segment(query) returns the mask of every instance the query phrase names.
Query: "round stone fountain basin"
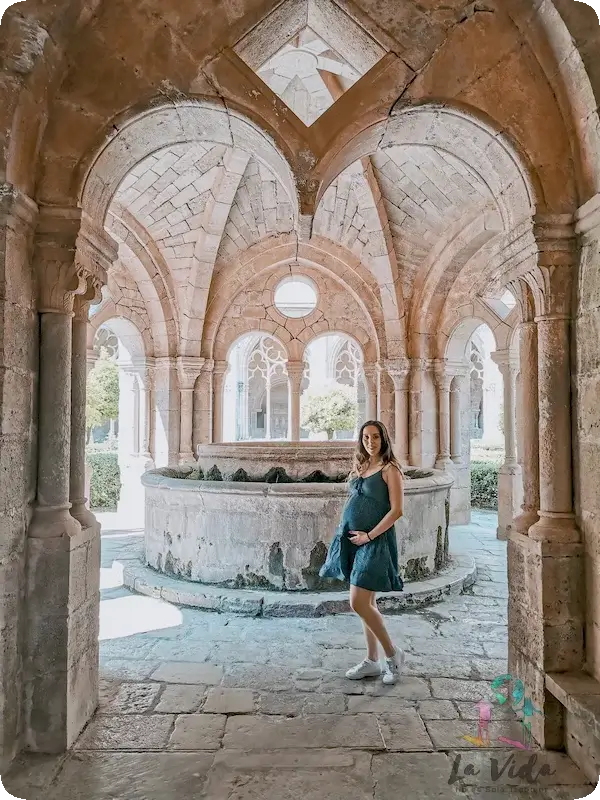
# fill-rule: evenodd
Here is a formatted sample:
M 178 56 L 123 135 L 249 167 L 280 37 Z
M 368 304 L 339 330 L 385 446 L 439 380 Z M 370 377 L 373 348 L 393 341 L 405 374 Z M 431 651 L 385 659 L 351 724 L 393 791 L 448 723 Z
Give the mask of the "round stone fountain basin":
M 296 591 L 339 590 L 341 584 L 320 579 L 318 573 L 326 555 L 328 545 L 335 533 L 347 495 L 345 483 L 272 483 L 193 480 L 166 476 L 155 470 L 143 475 L 146 498 L 145 551 L 147 564 L 155 570 L 186 580 L 243 589 L 254 588 Z M 406 580 L 422 580 L 446 565 L 448 557 L 449 493 L 453 478 L 445 473 L 433 470 L 430 477 L 405 480 L 405 515 L 397 524 L 400 570 Z M 309 473 L 317 468 L 313 459 Z

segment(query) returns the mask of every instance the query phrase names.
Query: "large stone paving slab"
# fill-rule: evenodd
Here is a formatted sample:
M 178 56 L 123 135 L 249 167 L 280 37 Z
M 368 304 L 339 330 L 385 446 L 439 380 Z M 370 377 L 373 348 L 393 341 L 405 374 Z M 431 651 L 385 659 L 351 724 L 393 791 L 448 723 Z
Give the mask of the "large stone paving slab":
M 131 750 L 140 751 L 165 749 L 168 742 L 174 719 L 171 715 L 157 714 L 144 715 L 98 716 L 91 722 L 82 735 L 76 745 L 76 749 L 87 750 Z
M 226 716 L 215 714 L 195 714 L 176 717 L 174 730 L 169 740 L 169 750 L 212 751 L 219 749 L 225 728 Z
M 459 785 L 455 787 L 448 784 L 451 773 L 451 761 L 445 753 L 391 753 L 389 754 L 375 754 L 372 763 L 372 771 L 375 782 L 374 800 L 398 800 L 403 797 L 409 800 L 442 800 L 462 796 Z
M 123 683 L 116 690 L 110 700 L 101 706 L 100 713 L 117 714 L 140 714 L 149 711 L 153 708 L 157 701 L 161 688 L 160 684 L 152 683 L 145 684 L 131 683 Z
M 77 753 L 69 757 L 47 800 L 172 800 L 190 800 L 200 797 L 213 759 L 213 754 L 193 753 Z
M 221 682 L 223 675 L 223 670 L 222 666 L 200 663 L 173 662 L 161 664 L 151 675 L 152 680 L 168 683 L 217 685 Z
M 370 769 L 370 754 L 329 750 L 284 751 L 257 753 L 232 752 L 225 750 L 218 754 L 208 779 L 203 800 L 299 800 L 373 800 L 374 784 Z
M 407 709 L 396 713 L 378 714 L 379 727 L 387 750 L 404 752 L 433 750 L 433 744 L 423 722 L 415 709 Z
M 203 702 L 205 695 L 206 687 L 202 685 L 167 685 L 165 688 L 155 709 L 155 713 L 165 713 L 176 714 L 193 713 L 198 711 Z
M 242 717 L 228 717 L 223 745 L 227 749 L 254 750 L 275 750 L 295 748 L 315 749 L 344 748 L 381 750 L 384 746 L 376 717 L 372 715 L 341 715 L 330 714 L 289 718 L 268 716 Z

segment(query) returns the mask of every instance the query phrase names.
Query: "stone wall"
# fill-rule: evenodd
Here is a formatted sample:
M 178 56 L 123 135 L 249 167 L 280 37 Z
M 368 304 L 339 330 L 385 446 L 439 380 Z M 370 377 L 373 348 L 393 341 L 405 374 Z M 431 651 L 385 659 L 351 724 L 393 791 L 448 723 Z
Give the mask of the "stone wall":
M 583 536 L 585 549 L 587 608 L 586 613 L 586 655 L 587 669 L 600 681 L 600 479 L 600 337 L 600 232 L 597 227 L 588 237 L 583 249 L 578 291 L 578 312 L 575 323 L 574 349 L 576 372 L 573 379 L 575 431 L 574 441 L 576 454 L 574 469 L 576 512 Z
M 34 444 L 36 436 L 37 315 L 34 310 L 34 283 L 30 265 L 31 251 L 31 229 L 35 208 L 5 185 L 0 190 L 0 410 L 2 424 L 0 436 L 0 770 L 20 748 L 22 719 L 20 698 L 23 688 L 23 652 L 26 532 L 30 521 L 36 481 Z

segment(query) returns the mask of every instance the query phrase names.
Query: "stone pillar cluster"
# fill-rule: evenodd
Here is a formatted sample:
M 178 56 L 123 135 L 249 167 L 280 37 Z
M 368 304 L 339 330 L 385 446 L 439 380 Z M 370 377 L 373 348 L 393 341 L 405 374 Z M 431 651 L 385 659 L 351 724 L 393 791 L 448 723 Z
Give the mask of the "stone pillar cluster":
M 536 217 L 534 228 L 537 246 L 537 264 L 526 277 L 529 304 L 522 302 L 526 322 L 522 325 L 520 350 L 522 389 L 527 409 L 523 416 L 523 462 L 525 474 L 523 510 L 509 530 L 509 626 L 511 633 L 509 648 L 509 672 L 523 680 L 528 687 L 534 704 L 545 712 L 532 720 L 534 738 L 543 746 L 550 748 L 561 747 L 564 740 L 561 710 L 545 689 L 545 673 L 578 671 L 582 668 L 584 659 L 583 546 L 573 512 L 573 488 L 571 458 L 570 335 L 571 295 L 577 260 L 577 250 L 572 219 L 563 217 Z M 532 513 L 539 498 L 538 521 Z M 527 307 L 534 308 L 535 319 L 530 318 Z M 536 431 L 535 424 L 538 406 L 540 414 Z
M 116 256 L 116 245 L 76 208 L 41 208 L 35 240 L 34 263 L 38 280 L 39 344 L 39 406 L 37 492 L 35 507 L 28 534 L 27 583 L 36 590 L 29 592 L 27 608 L 24 737 L 29 749 L 47 752 L 61 752 L 72 744 L 96 707 L 98 690 L 98 604 L 100 553 L 99 526 L 85 505 L 85 390 L 87 373 L 86 324 L 88 311 L 106 277 L 106 271 Z

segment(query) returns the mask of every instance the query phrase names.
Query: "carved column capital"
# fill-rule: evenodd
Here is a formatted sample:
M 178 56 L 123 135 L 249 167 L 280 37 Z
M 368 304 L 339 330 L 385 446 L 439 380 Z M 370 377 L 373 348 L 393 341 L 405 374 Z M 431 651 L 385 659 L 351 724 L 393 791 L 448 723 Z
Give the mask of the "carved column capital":
M 177 358 L 177 365 L 180 390 L 189 390 L 193 389 L 197 379 L 203 370 L 205 359 L 200 357 L 191 357 L 181 356 Z
M 433 373 L 435 384 L 439 390 L 448 392 L 449 390 L 454 376 L 450 370 L 449 365 L 446 359 L 436 359 L 433 363 Z
M 304 378 L 306 367 L 305 363 L 301 361 L 286 361 L 286 369 L 291 390 L 296 392 L 300 392 L 302 382 Z
M 38 281 L 39 311 L 73 314 L 75 295 L 89 295 L 88 304 L 96 297 L 99 290 L 106 282 L 106 271 L 118 253 L 116 243 L 102 231 L 98 231 L 78 208 L 58 208 L 45 206 L 40 209 L 35 240 L 35 250 L 34 259 Z M 84 314 L 85 301 L 78 304 L 78 314 Z
M 570 319 L 572 311 L 572 289 L 575 270 L 577 265 L 578 247 L 573 217 L 569 215 L 535 215 L 533 228 L 537 251 L 537 266 L 526 276 L 534 294 L 537 317 Z
M 406 359 L 389 359 L 385 361 L 385 369 L 393 382 L 395 391 L 407 391 L 407 381 L 410 371 L 410 362 Z
M 90 306 L 98 303 L 101 298 L 101 294 L 102 284 L 97 276 L 89 274 L 85 278 L 87 289 L 81 294 L 74 295 L 73 311 L 75 320 L 87 323 L 89 319 L 89 312 Z
M 519 361 L 508 351 L 504 350 L 491 353 L 491 359 L 498 367 L 503 377 L 507 377 L 511 376 L 516 377 L 519 371 Z

